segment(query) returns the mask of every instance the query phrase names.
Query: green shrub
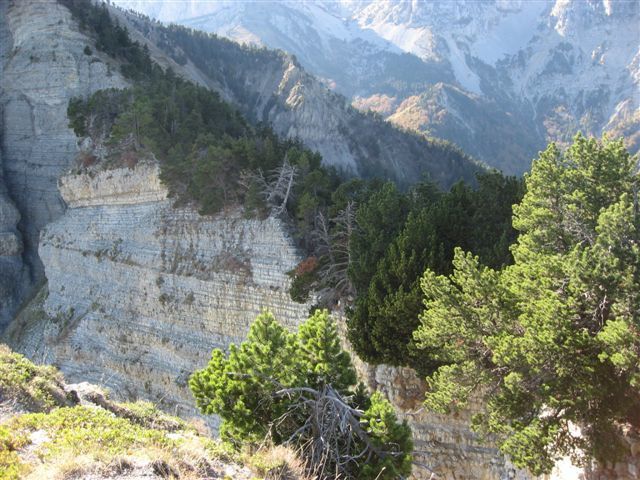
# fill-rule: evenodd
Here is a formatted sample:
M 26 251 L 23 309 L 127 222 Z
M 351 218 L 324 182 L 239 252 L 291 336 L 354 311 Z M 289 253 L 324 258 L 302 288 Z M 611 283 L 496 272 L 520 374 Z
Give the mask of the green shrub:
M 20 354 L 12 352 L 6 345 L 0 345 L 0 394 L 4 399 L 16 402 L 24 408 L 38 411 L 42 410 L 47 411 L 55 407 L 70 404 L 63 389 L 63 377 L 54 367 L 36 365 Z
M 381 395 L 366 396 L 361 388 L 355 393 L 351 390 L 356 382 L 356 375 L 348 354 L 342 350 L 336 328 L 326 311 L 318 311 L 301 326 L 297 334 L 286 331 L 269 312 L 259 315 L 251 327 L 246 341 L 238 346 L 231 344 L 228 355 L 216 348 L 207 367 L 194 373 L 188 382 L 202 413 L 220 415 L 222 419 L 221 432 L 224 438 L 238 446 L 261 442 L 268 437 L 276 444 L 290 444 L 300 449 L 310 471 L 316 473 L 322 468 L 327 472 L 337 472 L 345 478 L 372 479 L 390 479 L 410 473 L 412 443 L 410 430 L 406 423 L 399 423 L 391 406 Z M 372 445 L 366 467 L 356 461 L 344 460 L 344 450 L 363 451 Z M 334 423 L 327 418 L 323 425 L 312 426 L 318 417 L 317 408 L 327 415 L 336 414 Z M 335 441 L 336 450 L 323 446 L 326 457 L 316 450 L 319 444 L 333 446 Z M 342 421 L 349 427 L 338 432 L 333 428 Z M 353 412 L 366 403 L 367 407 L 363 415 Z M 358 431 L 363 431 L 371 440 L 368 444 Z
M 47 413 L 26 414 L 12 419 L 7 425 L 12 429 L 23 434 L 42 429 L 48 433 L 50 440 L 46 443 L 45 456 L 54 457 L 62 452 L 71 452 L 77 455 L 88 454 L 114 455 L 125 454 L 132 450 L 151 447 L 168 448 L 176 442 L 166 437 L 165 433 L 159 430 L 148 429 L 135 424 L 126 419 L 117 417 L 111 412 L 102 409 L 81 406 L 59 408 Z
M 4 480 L 17 480 L 28 471 L 28 466 L 20 461 L 17 451 L 28 443 L 27 438 L 22 434 L 15 432 L 4 425 L 0 425 L 0 477 Z

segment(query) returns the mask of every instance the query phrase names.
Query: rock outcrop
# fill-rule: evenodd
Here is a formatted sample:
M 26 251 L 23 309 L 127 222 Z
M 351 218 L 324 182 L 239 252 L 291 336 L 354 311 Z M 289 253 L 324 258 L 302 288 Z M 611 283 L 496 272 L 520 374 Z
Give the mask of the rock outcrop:
M 71 380 L 86 380 L 110 387 L 116 398 L 148 398 L 183 416 L 197 415 L 187 384 L 189 374 L 206 363 L 211 349 L 242 341 L 252 321 L 262 308 L 269 308 L 287 327 L 294 328 L 306 317 L 309 306 L 293 303 L 287 292 L 290 280 L 286 273 L 301 260 L 286 226 L 276 219 L 254 220 L 244 218 L 239 210 L 229 210 L 215 217 L 202 217 L 190 206 L 176 208 L 158 178 L 158 166 L 144 162 L 134 167 L 58 177 L 68 169 L 77 151 L 76 138 L 67 126 L 66 109 L 69 98 L 102 88 L 127 86 L 113 60 L 83 49 L 93 42 L 78 31 L 68 11 L 53 2 L 0 2 L 0 48 L 2 52 L 2 158 L 4 175 L 0 175 L 0 295 L 10 300 L 1 304 L 6 319 L 46 275 L 47 282 L 7 330 L 11 345 L 33 359 L 57 364 Z M 423 141 L 406 139 L 397 129 L 381 145 L 375 121 L 347 109 L 334 111 L 332 105 L 344 102 L 338 95 L 326 97 L 322 87 L 290 59 L 269 73 L 259 69 L 243 77 L 248 98 L 235 100 L 253 114 L 271 122 L 285 135 L 323 136 L 320 128 L 326 121 L 340 137 L 329 136 L 327 142 L 353 140 L 347 151 L 367 154 L 365 143 L 384 150 L 384 158 L 401 158 L 406 151 L 420 160 Z M 382 389 L 413 426 L 417 444 L 430 464 L 446 479 L 487 479 L 528 478 L 515 470 L 490 446 L 483 445 L 468 429 L 468 414 L 453 418 L 418 413 L 423 386 L 411 371 L 360 365 L 371 386 Z M 211 86 L 213 80 L 189 62 L 183 74 Z M 451 157 L 447 176 L 462 163 Z M 150 48 L 157 59 L 163 54 L 157 48 Z M 359 138 L 357 133 L 367 131 L 369 138 Z M 406 170 L 403 175 L 412 176 L 418 170 Z M 388 163 L 390 169 L 400 168 L 401 164 Z M 338 156 L 343 146 L 334 145 Z
M 515 467 L 489 440 L 481 438 L 470 429 L 473 415 L 481 410 L 482 405 L 478 399 L 471 400 L 467 408 L 451 415 L 438 414 L 427 411 L 422 405 L 426 390 L 426 383 L 410 368 L 381 365 L 374 366 L 362 361 L 353 352 L 352 357 L 359 376 L 370 389 L 383 392 L 402 418 L 406 419 L 412 429 L 415 448 L 414 456 L 417 461 L 431 468 L 414 468 L 413 475 L 414 479 L 477 480 L 631 480 L 637 479 L 640 472 L 640 433 L 626 427 L 622 438 L 627 450 L 618 460 L 600 464 L 594 463 L 577 467 L 568 456 L 558 460 L 550 474 L 537 477 L 527 471 Z M 346 319 L 342 316 L 336 316 L 342 337 L 346 339 Z M 344 340 L 343 347 L 352 352 L 348 341 Z
M 470 429 L 472 414 L 479 410 L 480 404 L 471 404 L 468 409 L 452 415 L 435 414 L 426 410 L 422 405 L 426 389 L 426 383 L 410 368 L 381 365 L 373 366 L 359 359 L 348 342 L 344 340 L 343 347 L 350 351 L 359 377 L 370 389 L 382 392 L 389 400 L 401 418 L 406 419 L 412 430 L 414 443 L 414 461 L 429 468 L 418 466 L 414 467 L 412 479 L 421 480 L 429 480 L 433 478 L 444 480 L 529 480 L 536 478 L 524 470 L 514 467 L 505 456 L 501 454 L 495 446 L 483 440 Z M 346 340 L 346 318 L 340 314 L 336 316 L 342 338 Z
M 63 177 L 59 184 L 61 194 L 68 207 L 65 215 L 42 230 L 39 253 L 44 264 L 48 284 L 8 330 L 10 345 L 31 357 L 57 365 L 71 381 L 85 380 L 109 387 L 116 398 L 146 398 L 162 403 L 166 409 L 184 416 L 198 415 L 186 382 L 191 372 L 205 364 L 213 347 L 225 348 L 244 339 L 250 324 L 263 307 L 270 309 L 280 321 L 293 330 L 306 318 L 310 304 L 292 303 L 288 293 L 289 279 L 286 272 L 294 268 L 301 259 L 285 226 L 278 219 L 254 220 L 243 218 L 240 211 L 232 211 L 213 217 L 203 217 L 190 207 L 174 208 L 164 186 L 158 181 L 158 166 L 140 163 L 133 169 L 125 168 Z M 369 366 L 359 361 L 358 368 L 371 387 L 381 389 L 412 425 L 417 447 L 424 461 L 446 479 L 509 479 L 516 472 L 492 446 L 485 446 L 468 428 L 469 416 L 451 417 L 431 415 L 419 410 L 424 386 L 411 370 Z M 429 478 L 430 473 L 416 469 L 416 478 Z
M 100 173 L 63 177 L 60 182 L 60 191 L 69 208 L 64 216 L 42 230 L 39 253 L 44 263 L 49 293 L 42 292 L 9 330 L 13 345 L 33 358 L 42 358 L 58 365 L 70 380 L 82 379 L 106 385 L 120 398 L 144 397 L 158 401 L 181 415 L 195 415 L 195 409 L 186 381 L 193 370 L 206 364 L 212 348 L 242 341 L 256 315 L 264 308 L 269 308 L 281 322 L 292 328 L 307 316 L 309 306 L 293 303 L 288 294 L 289 277 L 285 274 L 301 260 L 281 221 L 271 218 L 262 221 L 244 219 L 239 211 L 229 211 L 216 217 L 201 217 L 192 207 L 173 208 L 166 189 L 159 183 L 157 166 L 140 164 L 134 169 L 107 170 Z
M 21 257 L 23 246 L 21 236 L 17 229 L 20 215 L 14 204 L 9 198 L 2 173 L 2 157 L 0 151 L 0 270 L 2 274 L 0 278 L 0 332 L 4 325 L 8 324 L 12 318 L 12 313 L 18 310 L 18 303 L 21 296 L 20 292 L 24 289 L 27 278 L 27 271 Z
M 89 95 L 99 89 L 127 86 L 117 66 L 111 59 L 94 51 L 93 40 L 80 32 L 69 11 L 55 2 L 16 1 L 0 1 L 0 105 L 2 109 L 1 140 L 2 165 L 7 193 L 20 213 L 19 230 L 21 240 L 24 244 L 22 249 L 11 240 L 13 270 L 3 270 L 3 280 L 21 284 L 21 272 L 26 272 L 28 288 L 17 288 L 8 296 L 1 292 L 0 330 L 3 322 L 13 314 L 23 298 L 44 278 L 44 271 L 37 254 L 37 248 L 40 231 L 46 224 L 60 217 L 66 207 L 57 190 L 57 180 L 62 173 L 67 171 L 77 152 L 76 135 L 69 129 L 66 111 L 70 97 Z M 14 213 L 8 213 L 9 224 L 13 222 Z M 0 190 L 0 202 L 4 204 L 5 195 Z
M 128 83 L 121 75 L 118 62 L 97 50 L 92 39 L 79 26 L 68 10 L 56 2 L 11 1 L 0 2 L 0 104 L 2 111 L 0 146 L 6 194 L 20 214 L 17 231 L 20 235 L 5 239 L 4 243 L 18 239 L 20 255 L 12 255 L 12 265 L 0 281 L 11 285 L 11 291 L 0 286 L 0 330 L 21 304 L 44 279 L 44 270 L 37 253 L 38 240 L 41 229 L 64 213 L 65 205 L 57 190 L 57 179 L 69 169 L 78 151 L 76 136 L 68 126 L 67 107 L 70 98 L 89 95 L 99 89 L 127 87 Z M 145 20 L 127 15 L 112 6 L 110 13 L 131 32 L 132 39 L 147 44 L 154 61 L 165 67 L 170 67 L 186 78 L 218 91 L 254 121 L 270 122 L 281 135 L 300 138 L 309 147 L 323 153 L 325 162 L 354 173 L 392 177 L 406 185 L 420 178 L 421 172 L 429 172 L 432 179 L 446 186 L 462 178 L 469 180 L 480 167 L 456 150 L 397 130 L 381 120 L 366 116 L 349 107 L 345 98 L 331 92 L 299 66 L 293 58 L 277 52 L 263 52 L 257 55 L 229 42 L 219 41 L 220 48 L 231 52 L 232 61 L 225 57 L 215 58 L 212 71 L 202 68 L 210 61 L 194 58 L 180 66 L 159 45 L 164 29 Z
M 285 225 L 272 217 L 265 220 L 244 219 L 239 210 L 225 212 L 215 217 L 202 217 L 189 206 L 176 208 L 158 178 L 157 165 L 140 163 L 136 167 L 65 176 L 60 181 L 60 191 L 69 208 L 63 216 L 42 230 L 40 250 L 48 282 L 8 329 L 8 341 L 13 348 L 37 360 L 58 365 L 70 381 L 86 380 L 109 387 L 116 399 L 146 398 L 160 403 L 165 409 L 186 417 L 198 416 L 186 382 L 191 372 L 207 363 L 211 348 L 224 348 L 243 340 L 254 317 L 265 307 L 289 328 L 294 329 L 306 318 L 310 304 L 296 304 L 289 299 L 289 272 L 301 259 Z M 370 387 L 382 391 L 412 427 L 418 459 L 435 471 L 440 480 L 481 480 L 532 479 L 531 475 L 515 468 L 492 445 L 485 443 L 469 429 L 473 409 L 450 416 L 432 414 L 421 408 L 425 384 L 411 369 L 368 365 L 354 358 L 359 373 Z M 638 462 L 613 465 L 599 477 L 561 465 L 552 480 L 632 478 Z M 429 479 L 432 471 L 415 468 L 415 479 Z M 217 420 L 208 418 L 209 425 L 215 429 Z

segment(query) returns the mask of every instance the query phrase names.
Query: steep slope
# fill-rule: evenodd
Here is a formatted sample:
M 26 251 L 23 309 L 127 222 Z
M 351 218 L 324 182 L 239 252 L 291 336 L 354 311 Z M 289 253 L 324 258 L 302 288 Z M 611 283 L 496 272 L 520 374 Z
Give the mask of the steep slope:
M 2 66 L 0 101 L 2 108 L 1 152 L 3 176 L 6 194 L 17 208 L 19 217 L 11 206 L 3 208 L 0 223 L 14 224 L 19 219 L 18 227 L 21 236 L 10 236 L 12 244 L 10 251 L 3 252 L 3 261 L 8 267 L 2 271 L 2 283 L 7 282 L 12 288 L 1 296 L 0 328 L 14 312 L 30 288 L 20 288 L 22 284 L 35 285 L 45 277 L 37 252 L 38 239 L 41 228 L 64 213 L 64 206 L 57 189 L 57 178 L 69 168 L 77 150 L 75 133 L 67 127 L 66 107 L 70 97 L 89 94 L 97 90 L 112 87 L 122 87 L 126 84 L 111 60 L 98 53 L 86 54 L 84 48 L 93 46 L 93 41 L 82 34 L 66 9 L 53 2 L 0 2 L 0 49 Z
M 213 347 L 226 348 L 230 343 L 242 340 L 251 322 L 262 308 L 269 308 L 284 324 L 293 327 L 306 316 L 309 305 L 292 303 L 288 294 L 289 277 L 285 274 L 300 261 L 293 242 L 280 222 L 271 218 L 265 221 L 244 220 L 239 212 L 212 218 L 202 217 L 192 208 L 174 209 L 165 187 L 160 184 L 157 166 L 140 164 L 134 169 L 108 170 L 98 174 L 71 175 L 60 180 L 61 195 L 69 208 L 64 216 L 43 229 L 39 252 L 44 263 L 48 284 L 29 310 L 23 313 L 7 332 L 12 343 L 32 358 L 44 358 L 59 365 L 71 380 L 82 379 L 107 385 L 121 398 L 153 398 L 187 417 L 196 413 L 186 381 L 196 366 L 204 365 Z
M 474 173 L 481 168 L 455 148 L 440 141 L 431 140 L 396 129 L 376 116 L 363 114 L 349 106 L 346 98 L 331 91 L 303 69 L 294 57 L 278 52 L 252 48 L 244 48 L 237 44 L 203 34 L 193 33 L 178 27 L 167 28 L 134 15 L 125 16 L 113 9 L 131 29 L 140 33 L 190 70 L 197 69 L 208 85 L 221 91 L 222 95 L 233 103 L 252 121 L 269 123 L 281 136 L 299 138 L 308 147 L 321 153 L 324 163 L 349 173 L 367 177 L 379 176 L 397 180 L 402 185 L 407 186 L 425 173 L 446 188 L 459 179 L 473 180 Z
M 28 272 L 21 256 L 23 247 L 22 238 L 17 228 L 20 218 L 20 214 L 13 203 L 9 198 L 2 174 L 2 159 L 0 154 L 0 269 L 3 273 L 0 277 L 0 331 L 12 318 L 13 314 L 18 308 L 21 297 L 21 292 L 26 286 Z
M 199 216 L 192 208 L 174 208 L 165 188 L 160 184 L 156 165 L 140 164 L 133 169 L 123 168 L 92 174 L 67 175 L 61 179 L 61 193 L 69 208 L 63 216 L 43 230 L 40 249 L 48 283 L 11 326 L 6 334 L 10 345 L 27 356 L 58 365 L 70 381 L 88 381 L 109 387 L 115 399 L 128 400 L 143 398 L 158 402 L 164 409 L 184 417 L 199 417 L 186 382 L 192 371 L 205 365 L 213 347 L 225 348 L 244 339 L 251 322 L 263 307 L 268 307 L 281 322 L 293 330 L 306 318 L 310 304 L 292 303 L 287 292 L 290 280 L 287 274 L 301 259 L 282 224 L 272 218 L 263 221 L 243 219 L 238 213 L 208 218 Z M 457 418 L 412 414 L 419 403 L 424 385 L 410 370 L 385 367 L 372 368 L 360 363 L 360 370 L 373 388 L 378 387 L 389 394 L 400 414 L 410 420 L 422 459 L 445 478 L 529 479 L 527 472 L 517 472 L 491 445 L 486 445 L 469 429 L 467 415 Z M 429 479 L 430 471 L 417 469 L 415 479 Z M 216 418 L 203 419 L 216 429 Z
M 0 221 L 3 248 L 0 260 L 5 267 L 0 282 L 0 330 L 45 277 L 36 247 L 41 229 L 64 213 L 65 205 L 58 192 L 57 179 L 69 169 L 78 151 L 77 140 L 69 126 L 66 111 L 69 100 L 77 96 L 86 97 L 100 89 L 125 87 L 129 83 L 121 76 L 119 63 L 98 50 L 94 40 L 81 30 L 67 9 L 55 2 L 28 2 L 13 1 L 0 3 L 1 102 L 2 112 L 0 154 L 2 161 L 2 214 Z M 279 134 L 299 138 L 325 156 L 325 161 L 351 173 L 385 176 L 406 185 L 418 179 L 424 171 L 445 187 L 461 178 L 471 180 L 478 166 L 452 148 L 395 130 L 380 120 L 363 115 L 348 106 L 345 99 L 331 92 L 298 66 L 292 57 L 273 52 L 248 50 L 222 40 L 211 39 L 220 57 L 210 58 L 192 51 L 193 59 L 180 66 L 167 52 L 188 50 L 189 45 L 178 46 L 175 33 L 138 18 L 128 17 L 112 7 L 111 12 L 128 28 L 136 40 L 145 42 L 145 35 L 158 42 L 149 41 L 148 46 L 154 60 L 164 67 L 169 66 L 190 80 L 217 90 L 253 120 L 271 122 Z
M 445 138 L 461 146 L 470 154 L 509 173 L 525 172 L 532 157 L 550 141 L 566 142 L 578 130 L 598 136 L 605 131 L 627 135 L 629 148 L 637 150 L 640 113 L 639 86 L 640 5 L 636 1 L 582 0 L 443 2 L 401 2 L 386 0 L 298 3 L 276 2 L 183 2 L 178 10 L 174 2 L 117 0 L 118 5 L 134 8 L 160 20 L 195 27 L 244 42 L 280 48 L 295 55 L 304 67 L 321 78 L 333 89 L 348 96 L 359 108 L 372 108 L 403 127 Z M 441 83 L 465 97 L 463 104 L 451 105 L 450 96 L 434 95 L 430 92 Z M 487 132 L 501 132 L 490 140 L 483 140 Z M 408 116 L 406 100 L 410 103 L 413 114 Z
M 215 33 L 242 43 L 250 43 L 283 50 L 294 54 L 304 67 L 318 76 L 339 92 L 349 97 L 367 95 L 380 90 L 395 91 L 398 83 L 427 83 L 453 80 L 452 72 L 444 65 L 423 62 L 414 56 L 402 55 L 402 50 L 373 32 L 362 31 L 357 23 L 348 20 L 349 10 L 339 2 L 214 2 L 198 3 L 186 2 L 179 5 L 173 2 L 128 0 L 122 0 L 114 3 L 144 13 L 161 21 L 178 23 L 194 29 Z
M 267 473 L 268 465 L 261 469 L 244 467 L 239 461 L 248 460 L 248 465 L 257 464 L 258 457 L 239 458 L 200 429 L 179 418 L 167 415 L 148 402 L 118 403 L 109 398 L 108 392 L 87 382 L 67 384 L 62 374 L 53 366 L 36 364 L 0 344 L 0 445 L 0 470 L 3 480 L 66 478 L 89 480 L 104 480 L 115 478 L 123 480 L 175 478 L 197 479 L 231 477 L 240 480 L 256 479 L 253 474 L 277 473 L 278 467 Z M 274 459 L 281 459 L 287 465 L 286 458 L 295 459 L 293 452 L 284 457 L 283 449 L 270 452 Z M 288 464 L 293 467 L 291 479 L 297 478 L 294 464 Z
M 474 153 L 496 167 L 511 173 L 521 173 L 524 167 L 520 159 L 529 158 L 543 146 L 535 134 L 531 136 L 530 131 L 534 128 L 525 111 L 507 110 L 504 103 L 492 100 L 486 97 L 470 93 L 459 87 L 443 83 L 437 83 L 418 95 L 408 97 L 388 116 L 388 120 L 409 130 L 418 130 L 441 138 L 454 137 L 458 145 L 465 151 Z

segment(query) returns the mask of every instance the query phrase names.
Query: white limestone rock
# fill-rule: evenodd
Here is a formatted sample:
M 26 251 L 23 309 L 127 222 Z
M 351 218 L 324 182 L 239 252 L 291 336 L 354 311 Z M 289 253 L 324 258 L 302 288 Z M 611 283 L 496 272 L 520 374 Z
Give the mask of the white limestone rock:
M 19 211 L 21 218 L 19 226 L 24 244 L 23 267 L 29 271 L 28 284 L 33 285 L 43 280 L 43 268 L 37 256 L 37 245 L 40 231 L 44 225 L 60 217 L 66 207 L 57 190 L 57 178 L 69 168 L 77 153 L 76 136 L 68 126 L 67 105 L 72 97 L 89 95 L 99 89 L 123 87 L 127 84 L 120 74 L 118 65 L 95 49 L 92 40 L 79 30 L 69 11 L 56 2 L 26 1 L 13 0 L 0 2 L 0 103 L 2 107 L 1 144 L 4 179 L 8 195 Z M 30 288 L 23 288 L 10 298 L 0 292 L 1 305 L 16 304 L 29 292 Z M 20 244 L 3 235 L 4 245 L 16 253 Z M 19 283 L 18 273 L 3 270 L 6 280 Z M 86 45 L 94 51 L 88 56 L 84 51 Z

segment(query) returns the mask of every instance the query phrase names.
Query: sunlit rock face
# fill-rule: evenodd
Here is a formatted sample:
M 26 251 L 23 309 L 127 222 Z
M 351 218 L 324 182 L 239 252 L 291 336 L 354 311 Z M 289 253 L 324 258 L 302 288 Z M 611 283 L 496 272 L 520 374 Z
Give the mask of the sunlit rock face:
M 213 217 L 202 217 L 192 208 L 174 208 L 158 178 L 158 168 L 153 165 L 140 165 L 133 169 L 115 169 L 92 175 L 74 175 L 61 178 L 60 191 L 69 208 L 65 214 L 42 231 L 39 253 L 45 266 L 48 294 L 43 293 L 29 313 L 20 317 L 10 331 L 14 344 L 33 358 L 45 358 L 59 366 L 71 381 L 82 379 L 109 386 L 117 397 L 152 399 L 186 416 L 195 414 L 194 404 L 185 382 L 195 369 L 205 365 L 214 347 L 225 348 L 244 339 L 250 324 L 262 308 L 267 308 L 288 327 L 295 328 L 307 315 L 309 306 L 292 302 L 288 294 L 289 278 L 287 274 L 300 260 L 294 244 L 279 219 L 247 220 L 236 210 Z
M 159 178 L 157 165 L 141 163 L 132 169 L 126 168 L 62 176 L 58 186 L 68 208 L 63 216 L 42 230 L 39 250 L 49 282 L 8 330 L 12 346 L 34 358 L 58 365 L 70 381 L 86 380 L 109 387 L 116 398 L 146 398 L 159 402 L 167 409 L 187 417 L 198 416 L 187 382 L 189 374 L 207 363 L 212 348 L 225 348 L 244 339 L 252 320 L 266 307 L 287 327 L 295 330 L 308 315 L 310 304 L 297 304 L 289 298 L 290 272 L 302 259 L 286 227 L 278 219 L 245 219 L 237 209 L 205 218 L 189 207 L 175 208 Z M 382 366 L 371 367 L 353 357 L 364 381 L 387 395 L 402 417 L 409 419 L 420 459 L 435 469 L 445 479 L 467 478 L 493 480 L 530 478 L 513 467 L 493 446 L 484 444 L 469 428 L 470 412 L 455 416 L 431 415 L 420 408 L 425 384 L 412 370 Z M 416 467 L 415 479 L 429 478 L 429 471 Z M 205 420 L 215 429 L 218 420 L 210 417 Z

